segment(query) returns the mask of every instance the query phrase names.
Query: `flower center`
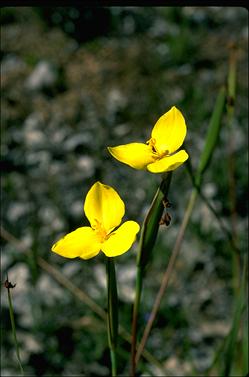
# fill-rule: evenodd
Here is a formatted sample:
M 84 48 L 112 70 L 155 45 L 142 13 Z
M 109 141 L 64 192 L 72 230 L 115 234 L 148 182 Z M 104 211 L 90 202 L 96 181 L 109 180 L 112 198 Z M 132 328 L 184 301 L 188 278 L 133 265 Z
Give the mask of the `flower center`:
M 102 243 L 110 237 L 110 233 L 109 235 L 103 227 L 101 223 L 96 219 L 95 218 L 95 223 L 93 227 L 92 227 L 93 229 L 96 233 L 99 238 L 101 243 Z
M 152 139 L 149 139 L 146 143 L 151 147 L 152 151 L 155 156 L 156 159 L 160 159 L 166 156 L 170 156 L 169 150 L 168 149 L 162 150 L 164 151 L 159 151 L 159 150 L 156 145 L 156 139 L 154 138 L 150 138 Z

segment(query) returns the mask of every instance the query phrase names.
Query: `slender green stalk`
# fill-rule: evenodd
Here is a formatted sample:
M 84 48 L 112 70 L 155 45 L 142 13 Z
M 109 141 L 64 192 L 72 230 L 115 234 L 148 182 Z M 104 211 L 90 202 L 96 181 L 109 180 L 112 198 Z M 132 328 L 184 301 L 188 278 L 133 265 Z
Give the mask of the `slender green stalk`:
M 112 375 L 113 376 L 117 376 L 117 356 L 116 349 L 114 349 L 110 348 L 111 365 Z
M 180 250 L 186 228 L 193 210 L 194 206 L 197 196 L 197 190 L 193 189 L 189 200 L 179 232 L 177 238 L 175 245 L 170 258 L 169 263 L 163 277 L 160 288 L 154 303 L 153 308 L 148 321 L 145 328 L 142 339 L 140 343 L 136 354 L 135 363 L 137 364 L 141 356 L 147 340 L 150 332 L 157 313 L 163 296 L 166 289 L 168 285 L 169 279 L 173 270 L 174 265 Z
M 189 157 L 188 162 L 188 164 L 186 164 L 188 173 L 189 173 L 193 186 L 196 188 L 200 197 L 211 212 L 212 212 L 216 219 L 221 229 L 225 235 L 226 235 L 230 245 L 234 252 L 239 253 L 239 249 L 238 248 L 235 244 L 232 233 L 230 231 L 220 218 L 219 214 L 210 202 L 205 196 L 202 192 L 201 187 L 196 185 L 195 179 L 193 174 L 192 171 L 191 160 Z
M 229 334 L 226 340 L 226 345 L 224 351 L 222 355 L 224 365 L 222 366 L 221 371 L 221 375 L 226 377 L 231 375 L 234 360 L 235 360 L 238 349 L 237 345 L 239 332 L 240 327 L 243 313 L 246 308 L 246 288 L 248 279 L 247 278 L 247 265 L 248 264 L 244 263 L 242 276 L 240 279 L 240 285 L 238 294 L 236 297 L 234 309 L 233 320 L 231 329 Z M 244 262 L 246 262 L 246 258 L 244 258 Z
M 209 124 L 204 148 L 202 153 L 200 159 L 197 170 L 195 174 L 195 181 L 197 186 L 201 186 L 201 183 L 204 173 L 208 167 L 210 162 L 216 145 L 218 140 L 221 126 L 221 121 L 225 105 L 226 97 L 226 91 L 224 87 L 221 87 L 217 97 L 215 105 Z
M 137 338 L 137 326 L 140 303 L 141 299 L 142 285 L 143 280 L 145 276 L 145 270 L 151 258 L 152 251 L 155 243 L 160 223 L 161 218 L 164 210 L 164 206 L 163 202 L 167 197 L 172 176 L 172 172 L 164 174 L 162 181 L 154 197 L 150 208 L 144 221 L 141 232 L 137 262 L 136 288 L 134 305 L 133 309 L 132 328 L 131 365 L 131 375 L 134 376 L 135 374 L 136 363 L 135 362 Z
M 113 258 L 109 257 L 106 264 L 107 284 L 108 300 L 107 323 L 108 335 L 108 339 L 110 351 L 111 363 L 112 376 L 117 376 L 117 357 L 116 350 L 117 346 L 118 324 L 118 303 L 117 286 L 116 281 L 115 266 Z
M 249 365 L 248 361 L 249 357 L 248 336 L 248 317 L 244 315 L 244 319 L 242 327 L 242 375 L 246 375 L 247 371 L 248 373 Z M 248 302 L 247 304 L 247 314 L 248 312 Z M 248 293 L 247 296 L 248 298 Z
M 227 82 L 227 90 L 228 94 L 227 99 L 227 104 L 226 108 L 227 112 L 227 123 L 229 128 L 228 151 L 228 190 L 230 209 L 231 226 L 233 243 L 236 245 L 238 244 L 237 235 L 237 224 L 236 201 L 236 193 L 235 170 L 234 140 L 233 130 L 234 114 L 235 108 L 236 86 L 237 57 L 237 52 L 235 46 L 231 46 L 229 61 L 228 77 Z M 234 252 L 233 250 L 232 255 L 233 283 L 233 287 L 236 295 L 239 291 L 239 286 L 241 271 L 241 265 L 240 256 L 239 252 Z
M 136 291 L 134 304 L 133 309 L 132 333 L 131 354 L 132 355 L 131 366 L 132 367 L 131 374 L 133 377 L 135 374 L 135 364 L 136 346 L 137 326 L 138 319 L 138 315 L 140 304 L 142 288 L 142 270 L 141 266 L 137 266 L 136 285 Z
M 10 289 L 13 288 L 13 287 L 9 281 L 8 280 L 8 276 L 7 279 L 5 283 L 5 287 L 7 288 L 8 296 L 8 300 L 10 317 L 12 330 L 13 337 L 15 346 L 16 354 L 21 374 L 24 375 L 23 367 L 22 367 L 19 350 L 19 347 L 16 334 L 16 329 L 15 324 L 13 307 L 12 302 L 11 294 Z

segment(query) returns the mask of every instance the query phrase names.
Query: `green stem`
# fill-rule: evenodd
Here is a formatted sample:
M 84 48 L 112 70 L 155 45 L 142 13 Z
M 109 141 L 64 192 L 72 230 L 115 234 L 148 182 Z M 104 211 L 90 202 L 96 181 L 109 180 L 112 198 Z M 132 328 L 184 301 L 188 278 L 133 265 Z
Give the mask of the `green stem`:
M 175 262 L 179 253 L 185 232 L 188 223 L 193 210 L 194 206 L 197 196 L 197 190 L 193 189 L 189 200 L 187 208 L 184 215 L 183 221 L 180 228 L 175 245 L 170 258 L 169 263 L 163 277 L 160 288 L 158 293 L 151 313 L 148 321 L 145 328 L 143 336 L 138 348 L 135 360 L 135 364 L 137 364 L 140 358 L 144 348 L 150 332 L 157 313 L 162 299 L 166 289 L 168 285 L 169 279 L 172 273 Z
M 112 257 L 108 257 L 107 260 L 106 266 L 107 282 L 108 302 L 107 321 L 108 339 L 110 351 L 111 364 L 112 376 L 117 376 L 117 357 L 116 350 L 117 346 L 118 324 L 118 303 L 117 286 L 116 281 L 115 266 L 114 261 Z
M 149 262 L 151 258 L 152 251 L 155 243 L 159 227 L 159 223 L 163 213 L 164 209 L 163 200 L 168 198 L 167 197 L 172 176 L 172 172 L 163 174 L 162 181 L 154 197 L 151 205 L 143 224 L 141 232 L 137 262 L 136 286 L 134 306 L 133 308 L 132 329 L 131 354 L 131 375 L 135 376 L 136 363 L 135 361 L 136 355 L 137 333 L 137 326 L 140 303 L 141 299 L 142 285 L 143 279 L 145 275 L 145 269 Z
M 117 376 L 117 358 L 116 349 L 112 349 L 110 348 L 111 363 L 112 375 L 113 376 Z
M 21 374 L 24 375 L 23 367 L 22 366 L 19 352 L 19 348 L 16 333 L 16 329 L 15 324 L 13 307 L 12 302 L 10 290 L 11 289 L 7 287 L 8 295 L 9 310 L 11 323 L 12 328 L 12 332 L 15 346 L 16 354 L 20 370 Z
M 231 233 L 227 227 L 220 218 L 219 214 L 202 192 L 201 187 L 196 185 L 195 178 L 192 172 L 192 169 L 190 160 L 189 158 L 187 166 L 187 170 L 190 176 L 193 185 L 196 190 L 197 190 L 200 197 L 206 205 L 211 212 L 212 212 L 216 219 L 221 229 L 226 236 L 231 247 L 235 253 L 239 253 L 239 250 L 234 241 L 232 233 Z
M 135 365 L 136 348 L 137 328 L 138 316 L 140 304 L 142 288 L 142 270 L 141 266 L 137 266 L 136 283 L 135 299 L 133 309 L 132 332 L 131 354 L 132 359 L 131 360 L 131 376 L 135 376 L 135 369 L 136 363 Z
M 231 226 L 232 234 L 232 239 L 233 243 L 237 246 L 238 245 L 237 232 L 237 222 L 236 199 L 236 191 L 235 168 L 234 141 L 233 128 L 235 106 L 236 88 L 237 55 L 237 51 L 235 46 L 231 46 L 229 61 L 229 68 L 227 84 L 227 90 L 228 94 L 227 103 L 227 123 L 229 128 L 228 151 L 228 190 L 230 209 Z M 239 293 L 239 285 L 241 273 L 241 269 L 240 252 L 232 252 L 233 285 L 235 296 Z

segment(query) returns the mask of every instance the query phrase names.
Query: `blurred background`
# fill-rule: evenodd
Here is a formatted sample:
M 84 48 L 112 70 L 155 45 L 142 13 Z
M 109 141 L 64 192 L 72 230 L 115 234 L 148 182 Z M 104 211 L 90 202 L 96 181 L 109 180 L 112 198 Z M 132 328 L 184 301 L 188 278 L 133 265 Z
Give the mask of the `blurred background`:
M 160 176 L 143 171 L 136 171 L 112 158 L 105 147 L 136 141 L 144 142 L 149 139 L 151 130 L 158 118 L 175 105 L 184 115 L 188 129 L 185 146 L 191 157 L 193 169 L 197 167 L 204 144 L 209 122 L 220 87 L 226 84 L 231 46 L 235 46 L 237 57 L 237 84 L 234 120 L 230 128 L 224 113 L 219 141 L 203 183 L 203 192 L 229 230 L 235 232 L 241 259 L 248 250 L 248 13 L 245 8 L 225 7 L 64 7 L 1 7 L 1 211 L 2 229 L 1 282 L 5 282 L 7 271 L 10 282 L 17 284 L 12 294 L 21 359 L 26 375 L 68 376 L 72 375 L 109 376 L 109 354 L 105 323 L 93 305 L 70 284 L 86 292 L 102 309 L 106 310 L 105 266 L 103 254 L 89 261 L 66 259 L 51 253 L 51 245 L 64 234 L 88 223 L 83 212 L 84 198 L 91 185 L 98 180 L 114 187 L 126 203 L 126 218 L 142 222 L 160 181 Z M 141 360 L 137 375 L 163 375 L 162 370 L 170 376 L 208 375 L 215 356 L 229 333 L 234 316 L 233 261 L 230 244 L 216 219 L 202 200 L 198 199 L 169 285 L 147 344 L 147 349 L 158 362 Z M 174 172 L 169 195 L 172 219 L 170 227 L 161 227 L 144 287 L 140 323 L 140 335 L 149 315 L 180 226 L 192 186 L 185 164 Z M 134 294 L 136 251 L 137 243 L 130 251 L 116 259 L 121 325 L 129 332 Z M 1 376 L 19 375 L 8 310 L 7 291 L 2 284 L 1 327 Z M 247 350 L 246 326 L 240 330 L 236 345 L 240 353 L 234 358 L 233 375 L 240 375 L 246 367 L 241 355 Z M 129 343 L 119 337 L 119 375 L 129 375 Z M 235 226 L 231 227 L 231 170 L 232 168 Z M 233 170 L 229 157 L 232 153 Z

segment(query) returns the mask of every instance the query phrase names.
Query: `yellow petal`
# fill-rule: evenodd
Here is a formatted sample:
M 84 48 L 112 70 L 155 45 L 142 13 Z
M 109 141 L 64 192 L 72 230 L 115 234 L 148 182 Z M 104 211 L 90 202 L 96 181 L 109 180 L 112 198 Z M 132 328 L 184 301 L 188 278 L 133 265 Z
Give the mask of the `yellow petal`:
M 101 249 L 107 257 L 114 257 L 122 254 L 129 250 L 132 245 L 135 241 L 136 235 L 139 231 L 140 227 L 139 224 L 133 221 L 128 221 L 124 223 L 118 228 L 118 229 L 111 233 L 110 237 L 103 243 Z
M 170 154 L 176 151 L 182 144 L 185 138 L 187 130 L 186 127 L 185 120 L 181 112 L 174 106 L 167 112 L 159 118 L 154 127 L 151 135 L 156 141 L 156 148 L 160 154 L 168 150 Z
M 126 164 L 136 169 L 145 169 L 148 164 L 153 162 L 155 158 L 152 152 L 152 148 L 148 145 L 141 143 L 131 143 L 127 144 L 114 147 L 108 147 L 108 150 L 112 156 L 116 158 L 117 160 Z
M 101 246 L 99 239 L 93 229 L 89 227 L 81 227 L 66 235 L 52 246 L 52 251 L 64 257 L 69 258 L 73 258 L 80 257 L 83 259 L 87 259 L 91 258 L 95 256 L 99 253 Z
M 148 171 L 149 171 L 153 173 L 160 173 L 174 170 L 186 161 L 189 157 L 185 150 L 180 150 L 180 151 L 171 156 L 167 156 L 157 160 L 157 161 L 147 166 Z
M 116 191 L 111 187 L 103 184 L 97 181 L 91 188 L 88 193 L 85 200 L 84 209 L 86 215 L 93 229 L 97 230 L 99 226 L 104 229 L 107 233 L 111 230 L 116 227 L 120 224 L 125 212 L 125 206 L 122 200 Z

